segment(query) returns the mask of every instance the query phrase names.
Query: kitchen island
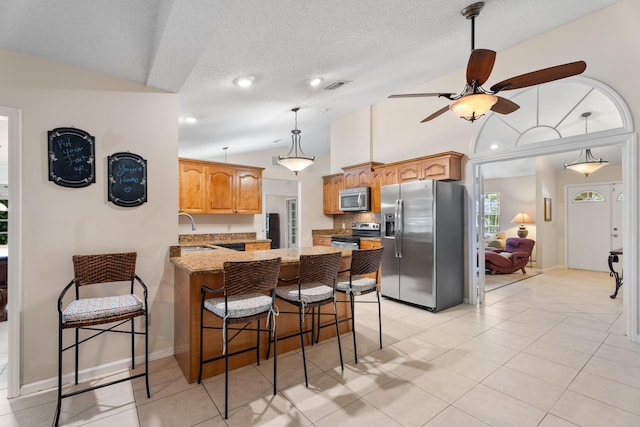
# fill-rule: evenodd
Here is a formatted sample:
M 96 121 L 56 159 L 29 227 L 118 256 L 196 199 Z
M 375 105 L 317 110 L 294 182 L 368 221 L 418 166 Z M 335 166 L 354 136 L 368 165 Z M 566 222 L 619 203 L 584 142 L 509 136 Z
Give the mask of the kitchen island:
M 248 261 L 281 258 L 280 278 L 291 278 L 297 276 L 300 255 L 309 255 L 329 253 L 338 251 L 342 253 L 340 271 L 349 268 L 352 251 L 325 247 L 310 247 L 298 249 L 281 249 L 241 252 L 210 245 L 206 245 L 214 249 L 189 251 L 171 251 L 173 255 L 170 259 L 174 266 L 174 349 L 175 357 L 189 383 L 197 381 L 199 366 L 199 346 L 201 286 L 206 285 L 211 288 L 220 288 L 223 284 L 223 264 L 227 261 Z M 222 355 L 222 331 L 212 330 L 205 330 L 204 359 Z M 278 337 L 295 333 L 299 330 L 298 315 L 282 314 L 277 317 Z M 246 348 L 256 344 L 255 332 L 246 331 L 240 334 L 230 343 L 230 350 Z M 255 363 L 255 352 L 248 352 L 229 358 L 230 370 Z M 203 379 L 224 372 L 224 359 L 203 366 Z M 278 354 L 300 348 L 300 338 L 278 341 Z M 266 354 L 268 342 L 266 332 L 260 336 L 260 353 L 262 358 Z M 277 304 L 280 311 L 297 311 L 297 307 L 278 299 Z M 223 325 L 220 319 L 205 311 L 205 323 L 210 324 Z M 335 328 L 321 328 L 320 340 L 335 336 Z M 338 315 L 341 320 L 347 317 L 348 304 L 338 304 Z M 342 322 L 340 333 L 350 332 L 350 322 Z M 311 316 L 305 316 L 305 328 L 311 328 Z M 322 323 L 330 323 L 331 316 L 323 316 Z M 305 334 L 305 345 L 311 345 L 309 334 Z M 331 305 L 322 307 L 324 313 L 331 309 Z M 338 294 L 336 298 L 346 300 L 343 294 Z

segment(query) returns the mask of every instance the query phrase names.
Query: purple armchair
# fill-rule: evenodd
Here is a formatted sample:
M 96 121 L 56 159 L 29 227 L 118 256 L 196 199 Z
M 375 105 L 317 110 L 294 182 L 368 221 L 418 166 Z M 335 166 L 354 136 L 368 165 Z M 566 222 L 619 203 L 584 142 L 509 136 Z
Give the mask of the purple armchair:
M 501 252 L 485 251 L 485 269 L 490 271 L 492 275 L 497 272 L 509 274 L 519 270 L 526 274 L 525 266 L 529 261 L 535 242 L 534 240 L 522 238 L 507 238 L 505 247 Z

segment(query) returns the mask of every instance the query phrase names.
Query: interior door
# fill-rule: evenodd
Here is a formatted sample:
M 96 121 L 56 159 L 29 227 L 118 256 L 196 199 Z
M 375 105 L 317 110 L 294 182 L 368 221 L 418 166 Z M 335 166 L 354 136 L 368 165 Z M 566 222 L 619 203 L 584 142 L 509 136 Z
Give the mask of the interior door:
M 566 187 L 566 195 L 567 217 L 566 225 L 567 231 L 567 268 L 601 271 L 609 271 L 607 263 L 608 254 L 622 238 L 621 222 L 622 224 L 622 201 L 615 202 L 619 196 L 621 187 L 620 183 L 603 183 L 599 184 L 572 185 Z M 616 247 L 622 247 L 621 243 Z M 617 229 L 615 234 L 613 228 Z

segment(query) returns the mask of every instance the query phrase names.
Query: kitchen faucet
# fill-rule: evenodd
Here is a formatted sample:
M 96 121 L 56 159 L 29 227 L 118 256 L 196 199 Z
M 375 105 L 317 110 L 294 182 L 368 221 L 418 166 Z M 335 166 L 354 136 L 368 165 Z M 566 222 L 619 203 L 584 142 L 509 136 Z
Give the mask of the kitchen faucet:
M 190 214 L 186 213 L 179 212 L 178 215 L 179 216 L 183 215 L 184 216 L 188 217 L 191 223 L 192 232 L 193 231 L 197 230 L 196 229 L 193 217 Z

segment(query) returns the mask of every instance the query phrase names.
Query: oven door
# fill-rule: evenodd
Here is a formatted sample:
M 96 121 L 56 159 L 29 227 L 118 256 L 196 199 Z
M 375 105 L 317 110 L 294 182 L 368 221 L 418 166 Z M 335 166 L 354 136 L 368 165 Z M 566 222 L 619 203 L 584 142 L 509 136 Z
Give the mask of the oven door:
M 331 243 L 331 247 L 342 249 L 358 249 L 359 247 L 359 243 L 357 242 L 352 242 L 342 241 L 332 240 Z

